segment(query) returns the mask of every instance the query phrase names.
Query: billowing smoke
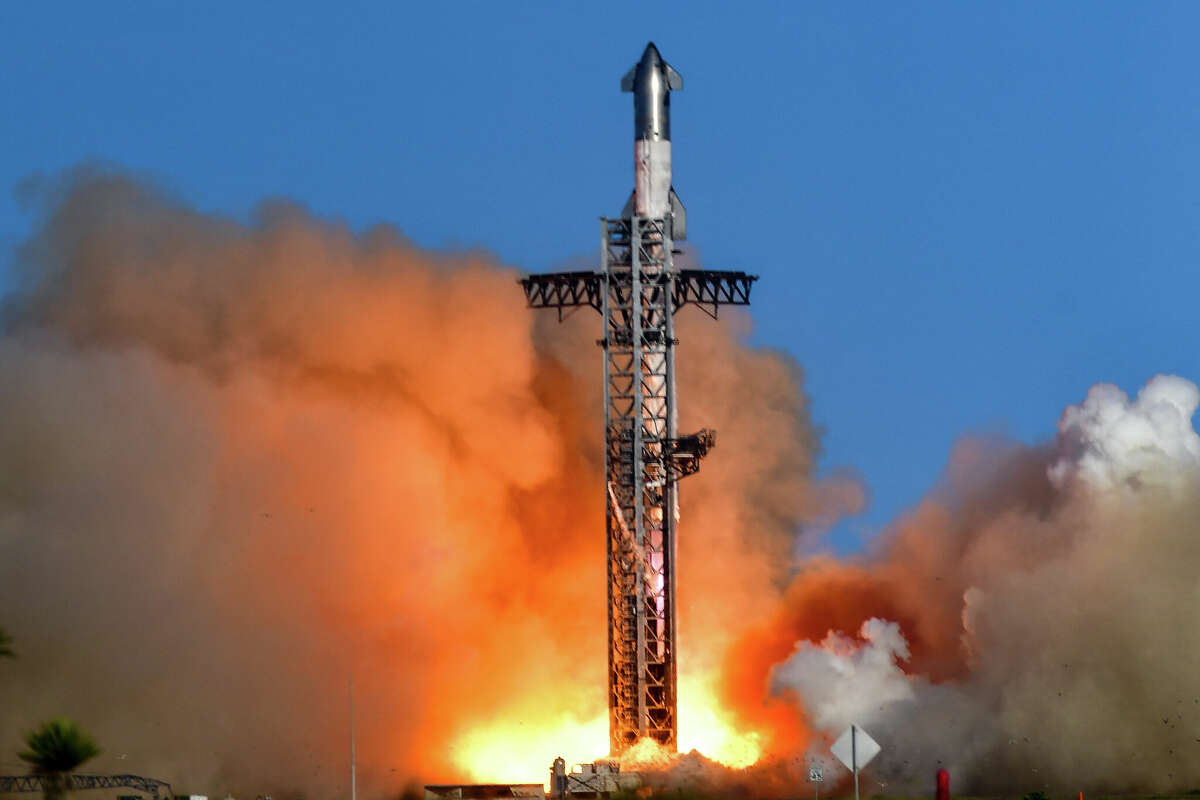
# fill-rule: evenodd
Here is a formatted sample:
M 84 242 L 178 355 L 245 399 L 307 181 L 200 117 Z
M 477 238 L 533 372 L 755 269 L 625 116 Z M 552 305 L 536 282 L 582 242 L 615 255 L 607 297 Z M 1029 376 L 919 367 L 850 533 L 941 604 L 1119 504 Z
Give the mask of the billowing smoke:
M 32 190 L 37 229 L 18 254 L 0 336 L 0 624 L 13 633 L 20 659 L 0 663 L 0 772 L 14 772 L 19 734 L 51 715 L 77 716 L 106 749 L 95 770 L 147 774 L 208 794 L 345 793 L 348 753 L 348 678 L 355 676 L 360 785 L 375 797 L 420 780 L 542 780 L 554 755 L 588 760 L 606 749 L 602 441 L 596 320 L 579 313 L 563 324 L 525 309 L 514 270 L 481 253 L 430 253 L 383 226 L 360 234 L 283 203 L 265 204 L 248 224 L 196 211 L 136 178 L 84 170 Z M 733 314 L 718 324 L 688 310 L 678 317 L 682 429 L 717 428 L 718 448 L 683 488 L 680 548 L 681 743 L 701 750 L 673 759 L 651 784 L 757 794 L 795 794 L 809 757 L 836 771 L 826 746 L 851 721 L 865 727 L 884 747 L 864 775 L 867 792 L 926 791 L 937 766 L 950 768 L 958 791 L 1168 790 L 1200 786 L 1200 654 L 1193 611 L 1200 603 L 1200 441 L 1190 424 L 1200 393 L 1184 379 L 1159 375 L 1133 399 L 1103 384 L 1063 415 L 1056 441 L 1035 447 L 968 437 L 953 450 L 943 480 L 860 558 L 797 557 L 829 521 L 860 506 L 862 490 L 850 480 L 813 481 L 815 441 L 796 364 L 743 344 L 747 318 Z
M 37 229 L 17 255 L 0 338 L 0 624 L 13 635 L 19 659 L 0 664 L 0 773 L 24 770 L 13 757 L 21 733 L 51 715 L 70 714 L 95 734 L 106 753 L 90 768 L 168 778 L 181 792 L 345 794 L 348 777 L 348 680 L 355 678 L 359 787 L 374 796 L 420 780 L 543 780 L 550 760 L 570 745 L 556 733 L 605 717 L 604 556 L 598 322 L 579 315 L 562 327 L 527 310 L 513 270 L 480 253 L 435 253 L 416 247 L 386 226 L 358 234 L 284 203 L 264 204 L 248 224 L 197 211 L 136 178 L 91 169 L 31 188 Z M 789 572 L 793 530 L 858 502 L 856 487 L 810 482 L 815 446 L 797 367 L 784 357 L 743 346 L 744 316 L 716 323 L 685 311 L 679 329 L 683 428 L 718 428 L 718 448 L 684 490 L 680 570 L 684 681 L 710 691 L 725 648 L 746 627 L 769 613 Z M 511 769 L 517 754 L 535 765 L 532 773 L 490 773 L 489 752 Z M 604 755 L 603 726 L 592 752 L 562 752 L 575 760 Z
M 743 640 L 742 672 L 730 671 L 731 680 L 758 687 L 761 700 L 777 713 L 790 708 L 811 731 L 810 757 L 837 768 L 826 747 L 851 722 L 862 725 L 884 748 L 863 775 L 871 791 L 929 791 L 936 768 L 948 767 L 960 792 L 995 792 L 1186 789 L 1200 786 L 1200 644 L 1194 610 L 1200 605 L 1200 440 L 1190 423 L 1200 398 L 1194 384 L 1172 375 L 1152 378 L 1132 401 L 1114 385 L 1096 385 L 1081 405 L 1065 410 L 1053 445 L 1033 449 L 970 439 L 955 449 L 942 485 L 888 532 L 874 554 L 852 563 L 817 560 L 798 573 L 771 622 Z

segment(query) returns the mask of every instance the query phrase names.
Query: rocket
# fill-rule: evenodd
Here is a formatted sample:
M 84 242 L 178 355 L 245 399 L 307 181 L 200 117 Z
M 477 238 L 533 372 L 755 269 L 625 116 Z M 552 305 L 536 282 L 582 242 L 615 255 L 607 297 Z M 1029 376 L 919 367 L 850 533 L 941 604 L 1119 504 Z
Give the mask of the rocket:
M 662 59 L 653 42 L 647 45 L 639 62 L 621 79 L 621 90 L 634 94 L 634 190 L 622 213 L 623 217 L 672 218 L 672 239 L 681 240 L 686 238 L 686 212 L 672 186 L 670 120 L 670 92 L 683 90 L 683 77 Z

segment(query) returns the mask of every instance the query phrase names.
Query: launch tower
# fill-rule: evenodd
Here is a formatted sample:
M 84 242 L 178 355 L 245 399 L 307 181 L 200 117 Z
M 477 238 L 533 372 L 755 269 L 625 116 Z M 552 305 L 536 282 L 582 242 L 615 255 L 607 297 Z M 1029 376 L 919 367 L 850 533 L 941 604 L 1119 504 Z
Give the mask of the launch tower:
M 602 314 L 605 406 L 610 745 L 614 756 L 646 736 L 673 750 L 677 745 L 676 646 L 676 537 L 679 479 L 697 471 L 700 460 L 714 444 L 715 433 L 706 429 L 684 437 L 678 433 L 674 356 L 674 313 L 687 304 L 697 305 L 715 319 L 721 305 L 747 305 L 754 277 L 743 272 L 676 269 L 674 241 L 686 238 L 686 213 L 671 185 L 669 92 L 682 90 L 682 78 L 649 43 L 640 60 L 622 80 L 622 90 L 635 94 L 634 190 L 619 219 L 603 218 L 600 270 L 533 275 L 521 280 L 530 308 L 555 308 L 561 321 L 566 311 L 587 306 Z

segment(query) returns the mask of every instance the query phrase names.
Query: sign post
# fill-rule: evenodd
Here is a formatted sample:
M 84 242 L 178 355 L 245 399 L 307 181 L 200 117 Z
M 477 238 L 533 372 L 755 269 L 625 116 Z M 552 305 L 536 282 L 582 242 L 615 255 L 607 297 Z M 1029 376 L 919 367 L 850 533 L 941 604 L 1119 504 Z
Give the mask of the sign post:
M 871 738 L 867 732 L 855 724 L 851 724 L 831 747 L 832 754 L 848 768 L 852 771 L 854 778 L 855 800 L 859 800 L 859 786 L 858 775 L 859 769 L 872 760 L 881 750 L 880 745 Z
M 819 785 L 823 780 L 823 766 L 819 764 L 810 764 L 809 771 L 809 776 L 808 780 L 814 784 L 814 796 L 815 800 L 819 800 Z

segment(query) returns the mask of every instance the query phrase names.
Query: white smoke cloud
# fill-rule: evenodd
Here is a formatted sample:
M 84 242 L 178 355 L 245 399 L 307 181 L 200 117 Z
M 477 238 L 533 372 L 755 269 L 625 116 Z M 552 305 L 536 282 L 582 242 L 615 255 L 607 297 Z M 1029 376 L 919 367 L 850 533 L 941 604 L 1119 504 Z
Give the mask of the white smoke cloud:
M 884 745 L 887 752 L 871 769 L 880 785 L 903 784 L 912 777 L 911 764 L 927 761 L 958 766 L 966 752 L 974 755 L 972 732 L 980 722 L 969 697 L 958 687 L 936 685 L 923 676 L 905 674 L 902 664 L 910 659 L 909 646 L 897 623 L 873 617 L 862 624 L 857 639 L 832 630 L 821 643 L 799 642 L 793 655 L 772 671 L 772 689 L 795 692 L 813 727 L 822 735 L 806 755 L 808 761 L 823 763 L 836 776 L 846 771 L 828 755 L 828 745 L 850 725 L 856 723 Z
M 835 735 L 852 723 L 864 725 L 877 719 L 886 706 L 915 699 L 914 681 L 904 674 L 898 663 L 909 659 L 909 649 L 897 623 L 874 618 L 865 621 L 859 632 L 861 642 L 832 630 L 819 645 L 801 641 L 792 656 L 774 670 L 773 681 L 777 687 L 787 687 L 799 693 L 812 723 L 823 732 Z
M 1134 489 L 1150 485 L 1173 486 L 1178 484 L 1181 471 L 1200 470 L 1200 437 L 1192 427 L 1191 419 L 1200 403 L 1200 389 L 1190 381 L 1174 375 L 1157 375 L 1138 392 L 1134 401 L 1115 385 L 1104 383 L 1092 387 L 1081 405 L 1067 407 L 1059 424 L 1059 459 L 1050 467 L 1050 478 L 1060 489 L 1075 480 L 1101 492 L 1123 486 Z

